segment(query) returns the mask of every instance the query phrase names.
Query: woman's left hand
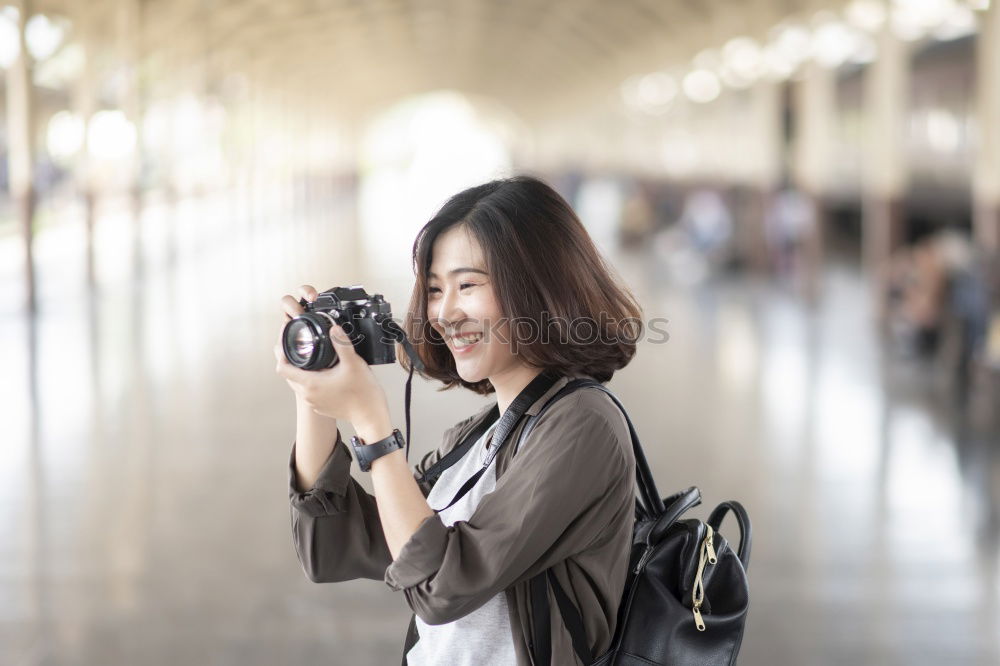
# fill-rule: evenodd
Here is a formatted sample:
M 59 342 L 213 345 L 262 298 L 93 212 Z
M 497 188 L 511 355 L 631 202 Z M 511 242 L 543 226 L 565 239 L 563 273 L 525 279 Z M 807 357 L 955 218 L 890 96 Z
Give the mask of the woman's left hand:
M 340 361 L 334 366 L 325 370 L 308 371 L 294 366 L 288 362 L 282 349 L 280 338 L 274 349 L 277 362 L 276 373 L 287 381 L 296 394 L 317 413 L 328 417 L 350 421 L 357 428 L 361 425 L 388 422 L 389 414 L 387 399 L 384 391 L 368 364 L 359 356 L 347 335 L 338 324 L 330 328 L 330 335 Z

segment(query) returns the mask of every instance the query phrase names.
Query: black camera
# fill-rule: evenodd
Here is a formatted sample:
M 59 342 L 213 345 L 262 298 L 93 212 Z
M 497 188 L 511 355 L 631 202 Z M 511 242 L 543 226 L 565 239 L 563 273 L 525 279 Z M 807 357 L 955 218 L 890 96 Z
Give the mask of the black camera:
M 332 367 L 339 361 L 334 344 L 329 335 L 330 328 L 335 323 L 341 326 L 350 339 L 357 353 L 370 365 L 394 363 L 396 359 L 395 342 L 406 337 L 402 330 L 392 319 L 390 305 L 381 294 L 368 295 L 361 285 L 346 287 L 335 287 L 319 294 L 315 301 L 299 300 L 306 312 L 289 320 L 283 331 L 282 343 L 285 356 L 291 364 L 306 370 L 317 370 Z

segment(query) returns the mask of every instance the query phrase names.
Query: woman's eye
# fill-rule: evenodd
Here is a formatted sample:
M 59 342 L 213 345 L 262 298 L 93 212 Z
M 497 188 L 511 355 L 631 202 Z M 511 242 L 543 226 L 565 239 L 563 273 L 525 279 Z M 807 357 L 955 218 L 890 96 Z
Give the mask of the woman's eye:
M 428 287 L 428 295 L 436 295 L 442 292 L 441 288 L 437 287 Z M 460 283 L 459 287 L 461 291 L 475 286 L 477 286 L 476 283 Z

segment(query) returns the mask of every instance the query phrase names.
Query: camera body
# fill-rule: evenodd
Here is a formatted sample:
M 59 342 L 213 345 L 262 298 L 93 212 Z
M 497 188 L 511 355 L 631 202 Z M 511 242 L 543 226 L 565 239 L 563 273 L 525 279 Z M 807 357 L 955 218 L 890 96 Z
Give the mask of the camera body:
M 285 356 L 292 365 L 308 370 L 318 370 L 332 367 L 339 361 L 334 344 L 329 335 L 330 328 L 335 323 L 341 326 L 350 339 L 357 353 L 370 365 L 394 363 L 396 359 L 395 344 L 398 337 L 394 332 L 397 328 L 392 321 L 391 306 L 380 293 L 369 295 L 361 285 L 345 287 L 335 287 L 320 293 L 312 303 L 301 299 L 305 312 L 289 321 L 283 330 L 282 341 Z

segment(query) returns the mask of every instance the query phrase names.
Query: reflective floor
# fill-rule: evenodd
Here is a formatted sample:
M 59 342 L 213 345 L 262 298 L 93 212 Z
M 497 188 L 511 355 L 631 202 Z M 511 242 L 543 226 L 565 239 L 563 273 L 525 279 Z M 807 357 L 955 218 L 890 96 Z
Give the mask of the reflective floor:
M 130 221 L 122 208 L 108 205 L 100 212 L 97 289 L 86 289 L 77 211 L 39 237 L 42 312 L 32 324 L 18 313 L 17 245 L 0 241 L 0 421 L 0 663 L 13 665 L 334 664 L 398 664 L 409 611 L 401 597 L 377 581 L 314 586 L 299 570 L 289 536 L 285 467 L 293 430 L 293 396 L 273 372 L 272 348 L 280 323 L 277 298 L 304 281 L 324 286 L 365 281 L 402 310 L 409 291 L 405 281 L 379 282 L 365 271 L 365 251 L 348 223 L 352 201 L 340 191 L 317 193 L 322 205 L 300 206 L 292 224 L 275 215 L 247 216 L 248 202 L 237 196 L 181 205 L 152 200 L 143 218 L 143 276 L 133 278 L 126 248 Z M 707 503 L 694 512 L 701 519 L 722 499 L 740 499 L 754 520 L 754 544 L 750 573 L 752 606 L 740 661 L 743 666 L 858 664 L 1000 664 L 1000 427 L 990 395 L 975 394 L 970 405 L 957 408 L 934 369 L 883 352 L 870 321 L 866 282 L 851 264 L 830 262 L 819 307 L 809 308 L 791 291 L 763 279 L 717 278 L 696 286 L 678 286 L 651 254 L 615 255 L 615 263 L 640 296 L 648 318 L 665 317 L 669 342 L 645 341 L 635 361 L 610 384 L 631 410 L 662 494 L 698 484 Z M 444 429 L 484 403 L 478 396 L 436 392 L 434 386 L 418 381 L 414 396 L 414 457 L 436 445 Z M 377 368 L 402 424 L 402 370 Z

